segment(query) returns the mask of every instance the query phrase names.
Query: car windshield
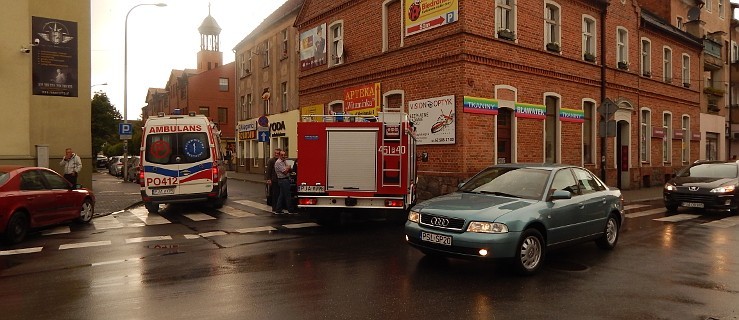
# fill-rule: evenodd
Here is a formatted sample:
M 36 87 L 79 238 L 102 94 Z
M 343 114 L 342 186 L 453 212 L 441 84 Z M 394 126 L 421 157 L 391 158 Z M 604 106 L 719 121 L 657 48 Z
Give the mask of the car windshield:
M 712 163 L 708 164 L 699 164 L 685 169 L 680 172 L 677 176 L 682 177 L 690 177 L 713 178 L 735 178 L 738 176 L 737 165 L 733 163 Z
M 463 192 L 492 194 L 511 197 L 539 200 L 543 195 L 546 186 L 550 171 L 540 169 L 524 168 L 503 168 L 495 167 L 486 169 L 473 177 L 459 189 Z

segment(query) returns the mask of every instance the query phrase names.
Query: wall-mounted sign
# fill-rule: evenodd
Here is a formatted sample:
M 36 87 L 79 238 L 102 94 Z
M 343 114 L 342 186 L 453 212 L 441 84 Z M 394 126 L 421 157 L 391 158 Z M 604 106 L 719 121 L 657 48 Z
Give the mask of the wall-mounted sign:
M 418 145 L 438 144 L 455 144 L 455 95 L 445 96 L 408 102 L 409 117 L 416 127 L 416 136 Z
M 702 136 L 700 132 L 693 132 L 691 135 L 691 141 L 700 141 Z
M 313 116 L 316 115 L 324 115 L 324 106 L 325 105 L 321 104 L 316 105 L 301 107 L 300 112 L 301 117 L 301 121 L 306 122 L 322 122 L 324 117 Z
M 405 32 L 405 36 L 409 36 L 418 33 L 457 21 L 458 17 L 458 0 L 404 0 Z
M 33 77 L 32 89 L 34 95 L 78 97 L 78 31 L 76 22 L 38 17 L 33 16 L 32 21 L 32 39 L 39 39 L 38 45 L 29 48 L 32 55 L 32 69 Z
M 240 132 L 256 130 L 257 124 L 256 126 L 256 122 L 252 120 L 253 121 L 247 122 L 240 122 L 237 126 L 237 131 Z
M 673 135 L 672 139 L 678 140 L 682 140 L 683 139 L 685 135 L 685 131 L 682 129 L 677 129 L 673 130 Z
M 250 131 L 242 131 L 238 132 L 239 140 L 251 140 L 256 139 L 257 133 L 257 131 L 256 130 L 252 130 Z
M 326 64 L 326 26 L 325 23 L 313 28 L 305 31 L 300 34 L 300 71 L 305 70 L 322 65 Z
M 498 114 L 498 109 L 499 107 L 498 100 L 493 99 L 481 98 L 477 97 L 463 96 L 463 112 L 468 113 L 485 114 L 494 115 Z
M 545 120 L 546 116 L 546 107 L 543 105 L 538 105 L 522 103 L 515 103 L 515 116 L 521 118 L 525 118 Z
M 584 121 L 584 110 L 570 109 L 564 108 L 560 108 L 560 113 L 559 115 L 560 121 L 567 122 L 583 123 Z
M 660 127 L 654 126 L 652 128 L 652 138 L 664 138 L 665 136 L 665 131 L 664 127 Z
M 374 84 L 369 84 L 348 88 L 344 90 L 344 109 L 347 114 L 356 115 L 365 115 L 376 116 L 378 113 L 380 105 L 380 83 L 372 83 Z

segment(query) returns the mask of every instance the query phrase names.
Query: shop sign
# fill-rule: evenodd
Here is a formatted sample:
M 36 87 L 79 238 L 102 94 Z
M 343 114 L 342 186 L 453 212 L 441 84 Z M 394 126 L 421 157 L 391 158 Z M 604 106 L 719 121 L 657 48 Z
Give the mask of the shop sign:
M 416 128 L 417 145 L 442 144 L 455 144 L 455 95 L 445 96 L 408 102 L 409 117 Z
M 458 0 L 404 0 L 405 37 L 454 22 L 458 20 Z
M 700 132 L 693 132 L 691 136 L 691 141 L 700 141 L 702 136 Z
M 380 103 L 380 82 L 377 83 L 369 84 L 348 88 L 344 90 L 344 110 L 347 114 L 356 115 L 360 115 L 377 116 Z
M 319 105 L 314 105 L 302 107 L 300 109 L 301 121 L 306 122 L 322 122 L 324 117 L 313 116 L 316 115 L 320 115 L 324 114 L 324 104 L 317 104 Z
M 659 127 L 653 126 L 652 129 L 652 138 L 664 138 L 665 136 L 665 132 L 664 127 Z
M 523 118 L 536 119 L 544 120 L 546 117 L 546 107 L 543 105 L 538 105 L 522 103 L 515 103 L 515 116 L 519 118 Z
M 559 115 L 560 121 L 566 122 L 583 123 L 585 119 L 584 118 L 584 110 L 562 108 L 560 109 L 560 113 Z
M 463 112 L 468 113 L 484 114 L 493 115 L 497 115 L 499 107 L 498 100 L 494 99 L 490 99 L 477 97 L 463 96 Z
M 682 140 L 683 139 L 685 134 L 684 130 L 680 129 L 676 129 L 673 131 L 673 135 L 672 139 L 678 140 Z

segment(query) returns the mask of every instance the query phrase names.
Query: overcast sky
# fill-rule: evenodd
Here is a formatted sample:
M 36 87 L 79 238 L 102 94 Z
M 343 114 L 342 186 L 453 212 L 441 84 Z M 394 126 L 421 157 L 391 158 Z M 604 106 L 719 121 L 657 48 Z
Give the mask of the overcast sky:
M 131 10 L 128 21 L 128 85 L 127 118 L 131 120 L 139 119 L 145 101 L 147 89 L 151 87 L 161 88 L 165 86 L 172 69 L 196 69 L 197 53 L 200 49 L 200 36 L 197 29 L 208 14 L 208 4 L 211 3 L 211 14 L 222 29 L 220 36 L 220 50 L 223 54 L 224 64 L 234 61 L 232 49 L 270 14 L 285 2 L 285 0 L 157 0 L 149 1 L 127 0 L 91 0 L 92 48 L 91 58 L 92 70 L 91 79 L 92 91 L 102 91 L 106 93 L 115 107 L 124 115 L 124 50 L 125 18 L 130 9 L 141 3 L 166 3 L 167 7 L 141 6 Z

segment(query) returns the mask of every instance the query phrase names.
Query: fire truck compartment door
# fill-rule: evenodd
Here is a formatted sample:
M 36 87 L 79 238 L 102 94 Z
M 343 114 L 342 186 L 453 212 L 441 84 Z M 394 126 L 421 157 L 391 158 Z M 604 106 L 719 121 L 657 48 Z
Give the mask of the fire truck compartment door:
M 376 191 L 377 164 L 377 139 L 378 131 L 375 127 L 370 130 L 328 130 L 327 191 Z

